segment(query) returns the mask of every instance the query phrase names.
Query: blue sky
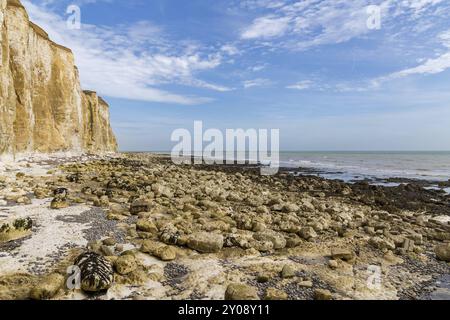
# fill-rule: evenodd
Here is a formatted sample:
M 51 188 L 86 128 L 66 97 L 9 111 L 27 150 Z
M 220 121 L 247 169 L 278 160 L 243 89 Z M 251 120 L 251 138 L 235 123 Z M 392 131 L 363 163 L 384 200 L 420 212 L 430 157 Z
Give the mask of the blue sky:
M 32 20 L 46 29 L 52 39 L 73 49 L 84 89 L 96 90 L 110 103 L 112 124 L 122 150 L 170 150 L 174 144 L 169 139 L 173 130 L 179 128 L 192 129 L 194 120 L 203 120 L 205 128 L 280 128 L 280 142 L 282 150 L 450 150 L 450 3 L 445 0 L 304 0 L 300 1 L 286 0 L 133 0 L 47 0 L 23 1 Z M 75 4 L 81 8 L 81 30 L 67 29 L 67 6 Z M 380 29 L 368 27 L 373 11 L 367 12 L 367 6 L 379 5 L 381 21 Z

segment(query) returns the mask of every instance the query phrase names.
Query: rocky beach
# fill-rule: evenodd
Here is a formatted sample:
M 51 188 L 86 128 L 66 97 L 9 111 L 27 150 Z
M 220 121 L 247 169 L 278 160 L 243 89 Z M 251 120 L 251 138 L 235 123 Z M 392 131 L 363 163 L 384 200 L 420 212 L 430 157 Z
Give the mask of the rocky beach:
M 364 182 L 350 184 L 281 170 L 277 176 L 261 176 L 257 167 L 241 165 L 174 165 L 167 156 L 143 153 L 64 158 L 52 157 L 2 164 L 0 175 L 0 299 L 193 299 L 262 299 L 289 300 L 336 299 L 449 299 L 448 276 L 450 269 L 450 198 L 444 191 L 428 190 L 413 182 L 395 187 L 372 186 Z M 81 269 L 81 286 L 70 286 L 72 274 L 67 270 L 75 265 Z
M 55 43 L 43 29 L 31 21 L 24 5 L 18 0 L 0 0 L 0 300 L 386 300 L 450 300 L 450 208 L 449 181 L 425 181 L 393 176 L 381 181 L 328 179 L 314 168 L 283 167 L 275 176 L 263 176 L 259 165 L 176 165 L 168 155 L 147 153 L 121 153 L 111 125 L 108 103 L 95 92 L 82 89 L 79 73 L 72 50 Z M 110 64 L 92 63 L 104 90 L 110 84 L 117 85 L 107 92 L 125 105 L 116 117 L 142 141 L 147 139 L 128 114 L 132 107 L 117 92 L 119 87 L 130 100 L 157 95 L 159 104 L 166 98 L 187 105 L 216 100 L 187 94 L 186 98 L 153 88 L 156 80 L 169 85 L 169 76 L 181 69 L 177 84 L 232 93 L 234 89 L 213 85 L 195 78 L 195 72 L 219 66 L 223 55 L 239 57 L 237 49 L 222 45 L 220 53 L 207 55 L 211 61 L 203 61 L 200 54 L 189 53 L 197 46 L 189 45 L 184 56 L 163 56 L 170 46 L 154 56 L 148 52 L 135 53 L 127 40 L 134 35 L 140 44 L 149 31 L 153 38 L 156 27 L 142 20 L 134 26 L 145 27 L 144 32 L 129 27 L 130 33 L 114 36 L 114 28 L 82 24 L 88 31 L 104 30 L 112 42 L 103 50 L 94 50 L 95 56 L 108 55 Z M 137 115 L 143 123 L 151 118 L 156 124 L 153 134 L 161 136 L 162 123 L 179 123 L 170 116 L 159 116 L 155 106 L 149 117 Z M 51 22 L 60 21 L 54 13 L 39 14 L 39 7 L 24 1 L 37 17 Z M 111 58 L 111 51 L 124 41 L 126 46 L 124 59 Z M 244 82 L 244 89 L 273 83 L 264 79 Z M 430 161 L 447 178 L 445 161 Z M 303 82 L 285 89 L 306 90 L 313 82 Z M 299 127 L 295 116 L 277 117 L 271 106 L 270 119 L 295 118 L 292 127 Z M 136 82 L 132 90 L 122 75 L 128 72 Z M 408 162 L 397 162 L 395 169 L 404 169 L 403 163 L 414 163 L 408 155 L 401 155 Z M 149 59 L 162 74 L 144 70 L 148 63 Z M 417 160 L 421 174 L 434 172 Z M 366 155 L 356 163 L 368 164 L 374 155 Z M 101 71 L 103 67 L 113 69 L 116 79 Z M 384 167 L 375 162 L 374 168 Z M 190 63 L 198 66 L 191 70 Z

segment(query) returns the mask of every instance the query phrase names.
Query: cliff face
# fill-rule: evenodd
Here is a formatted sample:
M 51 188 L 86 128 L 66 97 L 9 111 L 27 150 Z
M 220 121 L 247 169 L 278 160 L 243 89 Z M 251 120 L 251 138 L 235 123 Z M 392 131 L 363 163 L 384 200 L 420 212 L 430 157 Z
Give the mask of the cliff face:
M 51 41 L 45 31 L 31 22 L 26 11 L 19 0 L 0 0 L 0 55 L 1 59 L 0 70 L 0 155 L 15 155 L 37 152 L 41 153 L 66 152 L 111 152 L 117 150 L 117 143 L 109 123 L 109 105 L 94 92 L 82 91 L 80 85 L 78 71 L 74 64 L 74 57 L 70 49 L 65 48 Z

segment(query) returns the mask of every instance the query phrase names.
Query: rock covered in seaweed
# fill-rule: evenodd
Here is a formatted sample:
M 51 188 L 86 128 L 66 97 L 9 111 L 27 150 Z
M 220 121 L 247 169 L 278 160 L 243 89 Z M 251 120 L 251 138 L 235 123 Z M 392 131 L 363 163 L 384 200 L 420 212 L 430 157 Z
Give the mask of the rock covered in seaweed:
M 0 242 L 6 242 L 23 238 L 31 234 L 32 229 L 33 225 L 33 222 L 31 218 L 27 217 L 28 218 L 21 218 L 17 219 L 11 223 L 0 223 Z
M 107 259 L 100 255 L 96 253 L 92 252 L 87 252 L 80 255 L 75 261 L 75 265 L 80 268 L 81 276 L 81 289 L 86 292 L 96 292 L 108 290 L 111 286 L 113 282 L 114 275 L 113 266 Z
M 67 200 L 67 195 L 68 197 L 69 193 L 68 189 L 64 188 L 58 188 L 53 191 L 54 197 L 54 198 L 51 203 L 50 207 L 53 209 L 63 209 L 69 207 L 69 204 Z

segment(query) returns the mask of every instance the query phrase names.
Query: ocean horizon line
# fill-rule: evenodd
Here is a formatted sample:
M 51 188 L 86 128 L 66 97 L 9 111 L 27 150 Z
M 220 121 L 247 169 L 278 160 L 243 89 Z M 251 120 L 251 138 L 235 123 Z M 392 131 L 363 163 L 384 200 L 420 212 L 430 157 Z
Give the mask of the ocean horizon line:
M 450 153 L 450 150 L 280 150 L 279 153 Z M 166 153 L 170 154 L 172 152 L 169 150 L 120 150 L 119 153 Z M 242 151 L 233 151 L 236 152 L 250 152 L 247 150 Z M 226 152 L 226 150 L 221 150 L 220 152 Z

